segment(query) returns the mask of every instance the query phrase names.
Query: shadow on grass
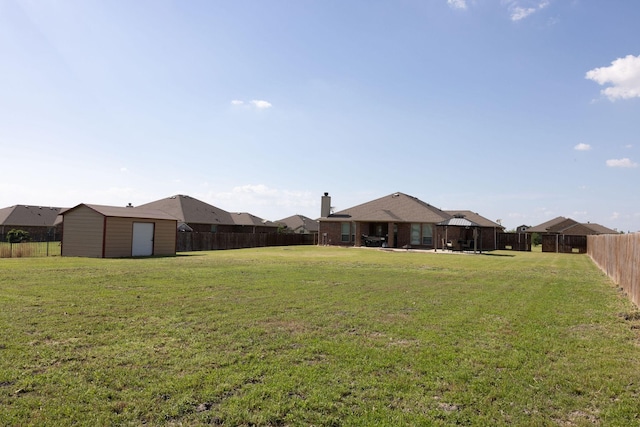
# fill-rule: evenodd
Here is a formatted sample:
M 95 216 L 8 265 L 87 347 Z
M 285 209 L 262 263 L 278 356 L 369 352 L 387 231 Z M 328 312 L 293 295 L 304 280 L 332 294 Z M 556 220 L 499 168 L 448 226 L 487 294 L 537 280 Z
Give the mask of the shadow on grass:
M 498 257 L 514 257 L 517 255 L 509 254 L 500 254 L 496 253 L 484 252 L 482 255 Z

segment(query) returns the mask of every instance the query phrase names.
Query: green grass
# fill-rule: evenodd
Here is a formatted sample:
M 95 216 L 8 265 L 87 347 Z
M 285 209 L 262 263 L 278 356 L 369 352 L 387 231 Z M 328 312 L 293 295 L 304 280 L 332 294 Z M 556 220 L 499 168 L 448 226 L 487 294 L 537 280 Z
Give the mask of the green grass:
M 111 425 L 235 425 L 288 426 L 452 425 L 625 426 L 640 425 L 638 410 L 640 379 L 639 317 L 633 307 L 585 255 L 501 252 L 490 255 L 459 255 L 309 247 L 291 247 L 191 253 L 171 258 L 125 259 L 33 258 L 0 260 L 0 425 L 18 426 Z

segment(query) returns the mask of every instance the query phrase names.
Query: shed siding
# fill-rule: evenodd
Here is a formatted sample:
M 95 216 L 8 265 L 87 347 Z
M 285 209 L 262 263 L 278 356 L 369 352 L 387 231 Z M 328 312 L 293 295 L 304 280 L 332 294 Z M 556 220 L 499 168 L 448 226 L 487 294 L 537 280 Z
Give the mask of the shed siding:
M 111 217 L 107 219 L 105 247 L 105 257 L 109 258 L 118 257 L 130 257 L 132 253 L 132 231 L 134 219 L 126 218 Z M 148 222 L 140 220 L 136 222 Z
M 82 206 L 64 216 L 64 229 L 62 247 L 62 256 L 103 257 L 103 239 L 104 217 L 100 214 L 87 207 Z
M 176 221 L 166 221 L 162 220 L 155 222 L 154 247 L 154 255 L 162 256 L 169 255 L 175 255 L 176 251 L 176 238 L 177 230 L 176 232 L 177 225 Z

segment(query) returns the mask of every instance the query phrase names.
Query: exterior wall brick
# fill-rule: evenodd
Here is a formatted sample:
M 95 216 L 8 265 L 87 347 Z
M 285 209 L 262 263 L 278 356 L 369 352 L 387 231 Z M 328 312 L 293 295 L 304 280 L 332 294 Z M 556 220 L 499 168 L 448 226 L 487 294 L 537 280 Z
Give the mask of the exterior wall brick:
M 353 246 L 353 242 L 341 242 L 341 222 L 325 221 L 321 221 L 319 229 L 319 244 L 324 245 L 349 246 Z

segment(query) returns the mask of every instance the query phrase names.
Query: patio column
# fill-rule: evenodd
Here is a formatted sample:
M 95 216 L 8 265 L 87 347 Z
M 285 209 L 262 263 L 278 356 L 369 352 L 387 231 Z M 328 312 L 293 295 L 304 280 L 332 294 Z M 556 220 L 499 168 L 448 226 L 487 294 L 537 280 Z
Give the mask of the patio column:
M 387 243 L 388 247 L 395 247 L 394 234 L 394 224 L 393 222 L 389 222 L 388 225 L 388 241 Z
M 354 233 L 355 239 L 354 246 L 356 247 L 360 247 L 362 242 L 361 233 L 361 223 L 356 221 L 355 224 L 355 229 Z

